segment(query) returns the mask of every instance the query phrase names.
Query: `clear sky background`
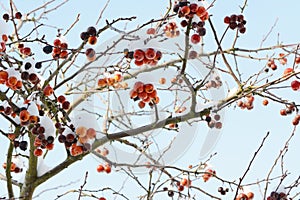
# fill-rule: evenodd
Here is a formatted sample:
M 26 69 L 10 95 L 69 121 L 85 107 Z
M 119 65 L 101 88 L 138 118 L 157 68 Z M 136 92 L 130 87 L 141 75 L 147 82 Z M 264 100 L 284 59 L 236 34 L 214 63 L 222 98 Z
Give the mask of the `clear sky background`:
M 250 182 L 265 178 L 284 144 L 294 128 L 291 123 L 293 116 L 281 117 L 278 111 L 283 107 L 272 101 L 267 107 L 262 107 L 262 98 L 256 98 L 253 111 L 241 110 L 232 106 L 226 109 L 226 113 L 220 139 L 211 153 L 218 152 L 211 162 L 219 176 L 227 180 L 236 180 L 243 175 L 254 153 L 257 149 L 266 133 L 270 131 L 270 135 L 246 177 L 243 183 Z M 299 10 L 300 2 L 295 0 L 278 1 L 264 0 L 266 1 L 253 0 L 249 1 L 244 13 L 247 30 L 238 40 L 237 47 L 253 49 L 258 49 L 263 39 L 273 27 L 272 31 L 263 44 L 264 48 L 281 42 L 286 44 L 299 42 L 299 33 L 300 29 L 297 23 L 297 14 Z M 54 177 L 37 189 L 35 194 L 43 193 L 35 199 L 51 199 L 72 189 L 78 189 L 83 182 L 85 172 L 89 171 L 86 189 L 96 190 L 108 186 L 120 191 L 131 199 L 136 199 L 139 194 L 139 186 L 131 180 L 127 180 L 122 189 L 123 182 L 121 178 L 126 179 L 126 175 L 121 173 L 101 174 L 96 173 L 96 166 L 103 162 L 93 156 L 88 156 L 82 160 L 76 163 L 60 174 Z M 90 25 L 95 25 L 101 10 L 107 1 L 87 0 L 89 1 L 70 1 L 55 12 L 49 14 L 48 19 L 42 20 L 46 24 L 64 28 L 64 32 L 73 22 L 80 13 L 80 20 L 66 38 L 72 47 L 76 47 L 81 41 L 78 35 Z M 138 1 L 134 0 L 126 1 L 111 0 L 100 22 L 96 27 L 100 28 L 105 24 L 105 20 L 111 21 L 119 17 L 137 16 L 136 20 L 127 25 L 128 29 L 132 28 L 151 19 L 159 18 L 164 14 L 169 2 L 160 0 L 144 1 Z M 217 0 L 210 10 L 212 20 L 220 37 L 226 26 L 223 22 L 224 16 L 240 12 L 239 6 L 244 5 L 242 0 L 223 1 Z M 285 170 L 291 173 L 284 182 L 287 186 L 300 175 L 299 160 L 299 132 L 296 130 L 296 134 L 290 143 L 290 147 L 285 159 Z M 191 145 L 189 149 L 174 165 L 184 167 L 201 161 L 198 155 L 202 140 L 207 131 L 205 126 L 199 125 L 199 135 Z M 44 1 L 29 0 L 25 1 L 16 0 L 15 3 L 20 11 L 24 13 L 29 12 L 38 5 L 41 5 Z M 255 62 L 240 60 L 241 70 L 246 74 L 262 68 L 266 62 Z M 211 29 L 207 27 L 207 34 L 204 39 L 205 44 L 204 50 L 208 52 L 216 50 L 216 44 L 214 43 Z M 199 182 L 200 186 L 217 195 L 217 186 L 223 186 L 221 182 L 212 179 L 208 183 Z M 55 162 L 65 157 L 57 150 L 55 155 L 49 155 L 48 165 L 52 167 Z M 0 160 L 4 161 L 8 141 L 0 136 L 0 148 L 4 150 L 0 154 Z M 289 99 L 299 100 L 299 93 L 287 90 L 281 93 Z M 228 33 L 223 42 L 223 50 L 230 47 L 234 34 Z M 46 38 L 50 41 L 54 38 L 56 33 L 54 28 L 44 28 L 47 32 Z M 99 38 L 99 44 L 111 38 L 113 33 L 110 31 Z M 0 181 L 0 197 L 6 195 L 5 182 Z M 67 200 L 77 198 L 77 193 L 67 195 L 61 199 Z M 256 193 L 256 199 L 261 199 L 257 185 L 250 188 Z M 280 168 L 276 167 L 271 177 L 275 177 L 281 174 Z M 1 0 L 3 7 L 8 9 L 8 1 Z M 110 193 L 104 192 L 103 195 L 109 197 L 106 199 L 114 199 Z M 223 199 L 230 199 L 235 192 L 231 192 Z M 6 130 L 5 124 L 0 121 L 1 129 Z M 164 194 L 157 199 L 166 199 L 168 195 Z M 284 68 L 280 66 L 278 71 L 280 75 Z M 141 180 L 147 181 L 147 176 L 141 176 Z M 257 56 L 265 56 L 268 52 L 263 52 Z M 224 75 L 222 80 L 226 81 L 228 77 Z M 0 16 L 5 11 L 1 7 Z M 270 188 L 276 187 L 275 183 L 271 184 Z M 69 186 L 59 187 L 63 185 L 67 185 L 72 182 Z M 210 199 L 204 196 L 200 199 Z M 44 191 L 51 188 L 56 190 Z M 4 174 L 2 167 L 0 173 Z M 60 145 L 55 145 L 58 150 Z M 293 64 L 289 60 L 288 65 Z M 229 81 L 229 87 L 233 84 Z M 120 27 L 125 26 L 122 22 Z M 225 90 L 230 89 L 225 86 Z

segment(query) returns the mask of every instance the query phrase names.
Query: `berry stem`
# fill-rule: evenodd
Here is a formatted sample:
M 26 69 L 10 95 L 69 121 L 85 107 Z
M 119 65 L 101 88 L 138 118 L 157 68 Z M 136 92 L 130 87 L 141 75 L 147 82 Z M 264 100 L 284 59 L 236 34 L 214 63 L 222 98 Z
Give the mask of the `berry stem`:
M 185 34 L 185 48 L 183 60 L 182 68 L 180 73 L 183 74 L 184 74 L 187 66 L 187 62 L 189 51 L 190 46 L 189 44 L 190 36 L 189 38 L 191 28 L 192 18 L 190 18 L 188 22 L 188 23 Z

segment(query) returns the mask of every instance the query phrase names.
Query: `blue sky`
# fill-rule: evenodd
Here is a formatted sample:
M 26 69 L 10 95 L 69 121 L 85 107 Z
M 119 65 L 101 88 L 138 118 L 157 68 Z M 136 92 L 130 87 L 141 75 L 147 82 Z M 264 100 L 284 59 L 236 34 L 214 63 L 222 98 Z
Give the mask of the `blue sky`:
M 246 177 L 245 182 L 252 182 L 265 177 L 282 147 L 294 128 L 291 124 L 292 116 L 280 117 L 279 110 L 283 107 L 272 101 L 266 108 L 261 105 L 262 98 L 256 98 L 253 110 L 249 111 L 231 107 L 227 108 L 220 139 L 212 152 L 218 152 L 211 162 L 216 169 L 218 175 L 225 179 L 236 180 L 243 175 L 252 156 L 259 146 L 263 138 L 268 131 L 271 133 Z M 263 1 L 254 0 L 249 1 L 244 13 L 247 24 L 247 32 L 238 39 L 237 46 L 243 48 L 255 49 L 259 47 L 264 37 L 272 30 L 269 36 L 262 45 L 265 47 L 275 45 L 279 42 L 287 44 L 299 42 L 299 29 L 295 19 L 299 9 L 300 3 L 294 0 L 280 1 L 273 1 L 269 0 Z M 121 188 L 123 183 L 120 178 L 127 178 L 125 173 L 98 174 L 94 168 L 102 161 L 93 156 L 89 156 L 48 181 L 37 189 L 36 194 L 50 188 L 54 188 L 78 180 L 79 182 L 44 193 L 35 199 L 54 199 L 56 195 L 64 193 L 72 189 L 78 189 L 83 182 L 85 172 L 90 171 L 86 188 L 91 190 L 111 186 L 117 190 Z M 43 23 L 65 28 L 70 26 L 76 18 L 77 14 L 80 14 L 80 20 L 66 38 L 74 48 L 80 43 L 79 34 L 89 26 L 94 25 L 98 18 L 100 10 L 104 7 L 105 1 L 88 0 L 84 3 L 80 1 L 70 1 L 55 12 L 49 14 Z M 149 1 L 118 1 L 112 0 L 103 14 L 102 19 L 96 27 L 101 28 L 105 23 L 104 18 L 111 22 L 114 18 L 137 16 L 136 20 L 127 25 L 128 30 L 146 21 L 160 17 L 164 14 L 169 2 L 157 0 Z M 215 4 L 210 10 L 212 20 L 220 37 L 226 26 L 223 22 L 224 16 L 240 12 L 239 6 L 243 4 L 241 0 L 223 1 L 217 0 Z M 290 143 L 290 147 L 285 160 L 286 169 L 291 173 L 285 183 L 290 184 L 300 173 L 297 163 L 299 148 L 297 142 L 300 138 L 296 130 L 296 135 Z M 187 152 L 174 165 L 184 167 L 190 164 L 195 164 L 201 161 L 198 155 L 199 151 L 199 144 L 203 139 L 203 135 L 199 135 L 191 145 Z M 241 70 L 246 74 L 260 69 L 265 65 L 265 61 L 255 62 L 240 59 Z M 121 191 L 133 200 L 137 198 L 139 187 L 129 179 Z M 44 1 L 31 0 L 25 1 L 16 0 L 15 2 L 20 11 L 26 13 Z M 204 50 L 208 52 L 215 50 L 216 46 L 210 28 L 204 39 L 205 44 Z M 202 187 L 213 193 L 217 194 L 217 187 L 223 184 L 213 179 L 206 183 L 201 183 Z M 230 48 L 234 34 L 232 33 L 227 34 L 223 42 L 223 49 Z M 43 30 L 47 32 L 46 38 L 50 41 L 54 38 L 56 33 L 53 28 L 48 27 Z M 298 92 L 285 91 L 281 94 L 287 95 L 286 98 L 299 99 Z M 111 31 L 99 37 L 99 44 L 113 37 Z M 0 184 L 0 197 L 5 195 L 5 184 L 2 180 Z M 64 159 L 56 154 L 49 157 L 50 165 L 57 159 Z M 271 177 L 280 176 L 280 167 L 276 167 Z M 7 149 L 6 141 L 0 138 L 0 148 Z M 70 194 L 61 199 L 70 199 L 78 194 Z M 259 196 L 258 186 L 250 187 Z M 199 130 L 207 130 L 205 126 L 199 124 Z M 4 152 L 0 154 L 0 160 L 4 160 L 5 154 Z M 24 34 L 32 27 L 24 27 Z M 147 176 L 141 176 L 141 180 L 147 181 Z M 266 56 L 267 52 L 262 52 L 259 56 Z M 235 192 L 231 192 L 226 198 L 230 198 Z M 228 75 L 223 75 L 224 80 L 228 80 Z M 228 81 L 229 90 L 233 82 Z M 7 9 L 8 2 L 2 2 Z M 120 23 L 119 27 L 124 27 L 125 23 Z M 280 67 L 279 72 L 283 71 L 284 67 Z M 0 173 L 4 173 L 4 169 L 0 169 Z M 109 197 L 109 193 L 102 194 Z M 270 188 L 276 187 L 275 183 Z

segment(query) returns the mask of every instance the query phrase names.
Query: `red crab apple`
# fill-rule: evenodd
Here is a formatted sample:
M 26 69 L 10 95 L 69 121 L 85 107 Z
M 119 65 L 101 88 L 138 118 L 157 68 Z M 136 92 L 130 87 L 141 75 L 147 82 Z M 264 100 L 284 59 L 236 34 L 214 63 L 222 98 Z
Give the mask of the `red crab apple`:
M 191 42 L 194 44 L 198 44 L 200 42 L 201 38 L 199 34 L 193 34 L 191 37 Z

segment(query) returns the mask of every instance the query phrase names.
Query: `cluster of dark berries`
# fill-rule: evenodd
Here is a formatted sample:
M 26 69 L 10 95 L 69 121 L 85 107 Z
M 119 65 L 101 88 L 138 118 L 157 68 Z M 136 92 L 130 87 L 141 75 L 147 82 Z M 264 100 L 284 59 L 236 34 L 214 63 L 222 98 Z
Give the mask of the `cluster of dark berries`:
M 237 102 L 237 106 L 241 108 L 241 109 L 245 109 L 245 108 L 249 110 L 252 110 L 253 108 L 254 97 L 253 95 L 250 95 L 246 96 L 244 101 L 242 100 L 241 100 Z
M 243 15 L 239 15 L 233 14 L 230 16 L 226 16 L 224 19 L 224 23 L 227 24 L 228 24 L 229 28 L 233 30 L 237 28 L 238 29 L 241 34 L 242 32 L 242 34 L 246 32 L 246 26 L 245 28 L 246 20 L 244 20 L 244 16 Z
M 287 195 L 283 192 L 278 192 L 272 191 L 270 195 L 270 196 L 267 197 L 267 200 L 288 200 L 288 199 Z
M 97 43 L 97 31 L 95 27 L 91 26 L 87 28 L 87 31 L 83 32 L 80 34 L 80 38 L 85 41 L 88 41 L 89 44 L 94 45 Z
M 222 195 L 226 195 L 227 192 L 229 192 L 229 188 L 224 189 L 223 187 L 219 187 L 218 190 L 218 192 Z
M 22 13 L 20 12 L 16 12 L 14 18 L 17 19 L 21 19 L 22 17 Z M 5 13 L 6 14 L 2 14 L 4 15 L 2 16 L 5 21 L 7 22 L 10 18 L 9 14 Z
M 207 122 L 209 128 L 213 128 L 220 129 L 222 128 L 222 122 L 219 120 L 221 119 L 220 115 L 216 114 L 212 117 L 208 115 L 205 117 L 205 121 Z
M 184 17 L 187 19 L 191 19 L 196 15 L 203 21 L 208 19 L 209 16 L 207 11 L 206 11 L 205 7 L 201 6 L 197 6 L 199 5 L 195 3 L 191 3 L 191 4 L 187 1 L 181 1 L 177 3 L 179 4 L 174 5 L 173 10 L 176 14 L 177 13 L 179 18 Z

